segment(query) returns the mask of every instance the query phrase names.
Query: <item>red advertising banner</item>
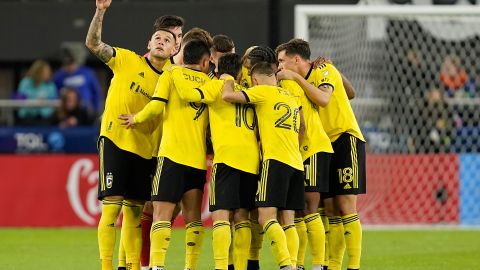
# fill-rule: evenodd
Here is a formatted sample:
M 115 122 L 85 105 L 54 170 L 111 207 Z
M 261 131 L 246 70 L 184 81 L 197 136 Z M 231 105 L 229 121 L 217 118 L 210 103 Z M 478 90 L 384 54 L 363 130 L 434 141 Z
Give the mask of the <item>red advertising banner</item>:
M 0 216 L 0 226 L 96 226 L 101 210 L 101 205 L 97 198 L 98 168 L 97 155 L 0 155 L 1 168 L 0 173 L 0 212 L 9 214 Z M 458 155 L 367 155 L 367 195 L 360 196 L 358 209 L 363 224 L 411 224 L 458 223 L 459 211 L 459 172 Z M 210 215 L 207 204 L 209 191 L 206 184 L 202 216 L 206 224 L 211 224 Z M 180 216 L 175 223 L 178 227 L 184 224 Z
M 459 219 L 459 159 L 457 154 L 393 155 L 372 155 L 367 155 L 367 194 L 359 196 L 359 202 L 358 207 L 363 224 L 445 224 L 458 223 Z

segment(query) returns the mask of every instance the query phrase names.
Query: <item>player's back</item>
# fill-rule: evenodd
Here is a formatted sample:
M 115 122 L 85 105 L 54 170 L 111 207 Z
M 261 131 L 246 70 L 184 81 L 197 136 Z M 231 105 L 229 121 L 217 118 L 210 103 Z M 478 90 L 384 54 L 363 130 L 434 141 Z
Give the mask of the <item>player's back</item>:
M 289 91 L 277 86 L 265 85 L 257 85 L 245 91 L 248 97 L 250 102 L 255 104 L 258 120 L 259 130 L 262 147 L 263 160 L 273 159 L 279 161 L 297 169 L 303 171 L 303 167 L 301 155 L 299 151 L 300 111 L 300 107 L 299 96 L 292 95 Z
M 165 88 L 168 84 L 168 90 L 156 90 L 160 92 L 154 95 L 167 100 L 167 104 L 164 111 L 163 120 L 163 133 L 159 152 L 159 156 L 165 156 L 175 162 L 200 169 L 206 169 L 205 154 L 206 156 L 206 130 L 208 123 L 208 112 L 206 104 L 186 102 L 181 99 L 178 94 L 173 83 L 170 72 L 165 72 L 160 78 L 159 83 L 165 83 Z M 207 74 L 188 68 L 183 68 L 182 72 L 190 87 L 194 88 L 202 85 L 210 80 Z
M 305 126 L 306 130 L 300 148 L 303 160 L 307 159 L 314 154 L 320 152 L 324 152 L 333 153 L 333 149 L 330 140 L 323 127 L 319 113 L 319 106 L 310 101 L 300 86 L 294 80 L 281 80 L 278 85 L 296 95 L 300 95 L 300 99 L 302 107 L 302 111 L 304 116 Z
M 257 121 L 253 105 L 247 104 L 234 104 L 227 102 L 222 99 L 222 91 L 224 80 L 214 80 L 201 87 L 202 90 L 205 94 L 205 101 L 208 105 L 210 123 L 210 127 L 214 152 L 214 163 L 224 163 L 234 168 L 254 174 L 258 174 L 259 161 L 259 149 L 256 135 L 257 125 Z M 243 91 L 243 87 L 235 83 L 235 91 Z
M 332 142 L 336 140 L 342 133 L 346 132 L 364 141 L 364 139 L 354 114 L 344 87 L 340 72 L 331 64 L 324 64 L 315 69 L 312 68 L 307 77 L 307 81 L 318 87 L 323 84 L 327 84 L 333 86 L 333 91 L 329 102 L 327 106 L 323 108 L 319 108 L 319 114 L 326 132 Z

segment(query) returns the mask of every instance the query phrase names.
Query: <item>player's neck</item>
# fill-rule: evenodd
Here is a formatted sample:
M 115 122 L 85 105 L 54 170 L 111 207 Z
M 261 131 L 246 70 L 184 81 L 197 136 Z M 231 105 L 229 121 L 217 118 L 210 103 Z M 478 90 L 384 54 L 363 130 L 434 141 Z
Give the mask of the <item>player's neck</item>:
M 312 66 L 313 65 L 308 62 L 303 62 L 299 64 L 299 70 L 298 68 L 299 72 L 298 73 L 304 78 L 306 77 Z
M 158 70 L 162 70 L 164 66 L 168 59 L 164 59 L 157 57 L 152 57 L 151 55 L 147 57 L 153 67 Z
M 196 64 L 185 64 L 184 66 L 187 68 L 195 70 L 201 72 L 202 69 L 201 69 L 200 65 Z

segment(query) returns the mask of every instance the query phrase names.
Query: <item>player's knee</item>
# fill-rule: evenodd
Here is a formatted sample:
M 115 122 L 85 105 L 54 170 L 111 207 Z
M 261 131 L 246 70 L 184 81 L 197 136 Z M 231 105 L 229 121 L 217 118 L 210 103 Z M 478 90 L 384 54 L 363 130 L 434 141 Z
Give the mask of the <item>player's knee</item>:
M 153 202 L 153 219 L 156 221 L 170 221 L 172 218 L 173 212 L 175 208 L 175 204 L 174 203 L 164 202 L 159 202 L 155 201 L 157 202 Z
M 249 213 L 247 209 L 245 209 L 241 208 L 234 211 L 233 219 L 235 223 L 237 223 L 248 220 L 249 216 Z
M 151 215 L 152 213 L 153 215 L 153 206 L 151 201 L 146 201 L 144 205 L 143 212 Z
M 230 212 L 231 211 L 227 210 L 221 209 L 223 210 L 217 210 L 213 212 L 212 213 L 212 217 L 213 221 L 217 221 L 221 220 L 225 221 L 229 220 Z

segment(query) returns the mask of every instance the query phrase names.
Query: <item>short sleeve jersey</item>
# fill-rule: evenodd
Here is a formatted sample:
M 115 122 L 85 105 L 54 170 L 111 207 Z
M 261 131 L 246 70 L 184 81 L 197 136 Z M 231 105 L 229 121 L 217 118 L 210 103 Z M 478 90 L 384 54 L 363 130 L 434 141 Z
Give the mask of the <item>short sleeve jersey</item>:
M 324 128 L 331 141 L 333 142 L 339 138 L 341 134 L 348 133 L 357 138 L 363 141 L 365 141 L 354 114 L 344 87 L 340 72 L 331 64 L 324 64 L 315 69 L 311 68 L 306 77 L 307 81 L 317 87 L 324 85 L 328 85 L 332 86 L 333 90 L 331 98 L 327 106 L 323 108 L 319 108 L 319 114 Z
M 100 135 L 108 138 L 119 148 L 138 155 L 149 160 L 152 156 L 152 139 L 151 135 L 156 127 L 156 123 L 155 119 L 138 125 L 132 129 L 127 129 L 121 124 L 122 120 L 118 119 L 119 114 L 129 114 L 139 112 L 150 100 L 154 92 L 159 77 L 162 72 L 154 68 L 147 58 L 125 49 L 119 48 L 114 48 L 114 54 L 107 64 L 113 72 L 113 77 L 110 84 L 105 104 L 105 109 L 102 117 Z
M 300 120 L 299 113 L 301 108 L 298 94 L 294 95 L 289 91 L 276 86 L 264 85 L 257 85 L 243 92 L 248 103 L 255 104 L 259 127 L 260 138 L 262 145 L 262 154 L 263 160 L 273 159 L 288 165 L 296 169 L 303 171 L 303 166 L 302 157 L 299 150 L 299 138 Z

